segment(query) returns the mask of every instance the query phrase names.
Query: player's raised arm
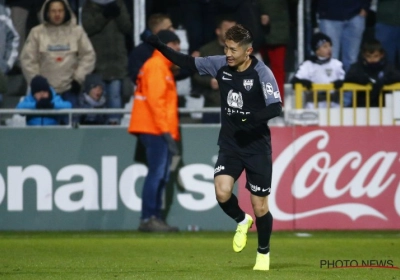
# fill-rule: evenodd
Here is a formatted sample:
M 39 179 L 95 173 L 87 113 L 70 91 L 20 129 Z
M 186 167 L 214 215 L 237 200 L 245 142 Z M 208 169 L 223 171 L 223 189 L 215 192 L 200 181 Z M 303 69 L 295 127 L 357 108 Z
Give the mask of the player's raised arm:
M 149 36 L 146 40 L 147 43 L 151 45 L 158 50 L 168 59 L 173 63 L 179 67 L 188 69 L 192 71 L 198 72 L 198 68 L 197 70 L 196 66 L 194 57 L 178 52 L 170 48 L 160 40 L 158 36 L 153 34 Z
M 204 57 L 193 57 L 176 51 L 170 48 L 161 41 L 157 35 L 150 35 L 145 41 L 157 49 L 168 59 L 173 63 L 179 67 L 188 69 L 191 71 L 199 73 L 200 75 L 204 75 L 208 74 L 214 77 L 216 77 L 218 69 L 219 69 L 224 65 L 226 65 L 226 55 L 220 55 Z

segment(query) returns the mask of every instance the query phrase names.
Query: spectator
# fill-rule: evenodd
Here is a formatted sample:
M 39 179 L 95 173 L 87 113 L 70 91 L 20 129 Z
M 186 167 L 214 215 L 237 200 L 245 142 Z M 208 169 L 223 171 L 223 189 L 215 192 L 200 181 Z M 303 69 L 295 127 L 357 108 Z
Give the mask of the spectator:
M 216 107 L 220 108 L 221 104 L 220 96 L 219 92 L 219 88 L 217 80 L 210 75 L 202 75 L 195 73 L 192 78 L 192 96 L 199 96 L 203 95 L 205 100 L 204 107 Z M 233 17 L 228 16 L 220 17 L 219 22 L 215 31 L 217 38 L 214 40 L 203 46 L 199 50 L 199 55 L 203 57 L 207 56 L 216 55 L 224 55 L 225 38 L 225 34 L 228 29 L 236 24 L 236 21 L 234 21 Z M 220 123 L 220 113 L 203 113 L 202 119 L 203 123 Z
M 93 71 L 95 63 L 95 53 L 91 43 L 83 29 L 76 24 L 76 18 L 69 6 L 67 0 L 49 0 L 44 3 L 41 12 L 43 23 L 37 26 L 32 29 L 23 48 L 20 59 L 23 72 L 28 84 L 35 75 L 43 75 L 48 79 L 50 84 L 55 90 L 59 94 L 66 100 L 70 101 L 74 108 L 78 106 L 78 98 L 82 83 L 86 75 Z
M 178 99 L 176 86 L 171 68 L 172 63 L 167 59 L 158 51 L 154 51 L 150 59 L 146 61 L 141 69 L 137 80 L 138 84 L 137 88 L 134 94 L 134 100 L 129 128 L 128 129 L 129 133 L 136 135 L 141 143 L 145 146 L 148 169 L 148 173 L 144 183 L 142 194 L 142 205 L 141 222 L 139 228 L 140 231 L 148 232 L 169 231 L 177 231 L 178 229 L 170 226 L 165 223 L 161 216 L 162 196 L 170 175 L 170 166 L 173 155 L 178 153 L 177 145 L 175 141 L 179 139 Z M 158 33 L 159 39 L 176 51 L 180 51 L 180 41 L 178 36 L 174 32 L 167 30 L 163 30 Z
M 361 57 L 357 62 L 351 65 L 350 69 L 346 74 L 345 81 L 365 85 L 369 84 L 372 85 L 372 90 L 370 94 L 370 98 L 369 103 L 371 107 L 379 107 L 379 95 L 383 86 L 395 83 L 400 82 L 400 72 L 396 70 L 393 64 L 387 61 L 385 57 L 385 52 L 381 44 L 378 40 L 374 39 L 364 43 L 361 50 Z M 357 95 L 357 107 L 366 107 L 366 94 L 359 92 Z
M 0 4 L 0 70 L 3 74 L 7 74 L 12 68 L 14 64 L 18 57 L 18 53 L 19 41 L 20 39 L 18 34 L 13 25 L 9 12 L 4 5 Z
M 215 35 L 214 31 L 217 25 L 215 21 L 216 14 L 217 12 L 215 8 L 214 0 L 180 0 L 184 19 L 184 24 L 187 31 L 187 36 L 189 47 L 189 54 L 192 54 L 194 56 L 199 56 L 198 52 L 200 48 L 215 39 Z
M 354 63 L 357 59 L 362 38 L 365 27 L 367 12 L 370 7 L 371 0 L 319 0 L 317 3 L 317 11 L 319 19 L 319 27 L 321 32 L 327 35 L 331 38 L 333 44 L 332 53 L 332 57 L 338 59 L 343 62 L 344 71 L 347 71 L 352 63 Z
M 259 23 L 256 16 L 257 12 L 257 7 L 253 4 L 254 0 L 181 0 L 181 4 L 183 8 L 182 12 L 184 13 L 189 45 L 189 53 L 193 56 L 198 56 L 198 51 L 200 47 L 214 39 L 213 33 L 217 24 L 215 20 L 219 15 L 231 14 L 237 22 L 249 28 L 254 36 L 255 40 L 253 46 L 256 52 L 258 52 L 263 38 L 260 36 Z
M 125 42 L 125 36 L 130 33 L 132 26 L 129 15 L 123 0 L 89 0 L 85 2 L 82 11 L 82 23 L 84 28 L 87 33 L 96 53 L 96 62 L 94 72 L 99 73 L 102 77 L 105 84 L 106 100 L 107 108 L 122 108 L 122 86 L 123 80 L 127 75 L 127 59 L 128 55 Z M 109 124 L 119 124 L 122 115 L 109 115 L 107 118 Z
M 39 110 L 48 109 L 67 109 L 72 107 L 70 102 L 61 100 L 62 99 L 49 84 L 46 78 L 38 75 L 34 77 L 31 81 L 30 87 L 31 89 L 28 95 L 17 105 L 16 109 L 41 109 Z M 26 118 L 27 125 L 34 126 L 59 125 L 61 117 L 58 115 L 28 115 Z
M 18 34 L 19 34 L 20 42 L 18 49 L 18 53 L 21 53 L 22 48 L 24 45 L 26 37 L 29 32 L 31 28 L 39 23 L 39 11 L 45 1 L 46 0 L 6 0 L 5 2 L 7 6 L 9 6 L 11 10 L 11 18 L 14 26 Z
M 285 58 L 287 45 L 290 37 L 289 32 L 290 25 L 288 4 L 286 0 L 258 0 L 258 2 L 261 18 L 262 32 L 265 38 L 265 44 L 260 49 L 260 53 L 266 62 L 267 61 L 276 79 L 281 97 L 282 105 L 284 104 L 284 93 L 285 71 Z
M 334 83 L 335 89 L 339 89 L 342 86 L 345 73 L 343 69 L 342 64 L 339 60 L 332 58 L 332 43 L 330 37 L 322 33 L 317 33 L 312 36 L 311 44 L 315 55 L 301 64 L 292 81 L 293 84 L 300 83 L 308 89 L 312 89 L 312 83 L 323 84 Z M 326 92 L 322 92 L 318 94 L 318 107 L 323 108 L 327 107 L 326 100 Z M 305 107 L 310 109 L 314 108 L 312 92 L 306 92 L 306 102 Z M 336 91 L 331 92 L 331 107 L 338 107 L 339 97 Z M 349 105 L 347 100 L 344 106 Z
M 101 77 L 97 74 L 90 74 L 86 76 L 84 84 L 84 90 L 80 97 L 79 102 L 80 108 L 91 109 L 101 109 L 106 107 L 105 86 L 103 81 Z M 86 114 L 79 117 L 79 123 L 86 125 L 101 125 L 106 124 L 107 116 L 103 114 Z
M 386 53 L 386 58 L 388 62 L 396 66 L 397 69 L 400 70 L 400 16 L 400 1 L 396 0 L 378 0 L 377 13 L 375 29 L 376 38 L 380 41 Z M 397 62 L 396 59 L 396 54 L 397 56 Z
M 19 36 L 14 27 L 8 11 L 3 4 L 0 3 L 0 108 L 2 105 L 3 99 L 7 92 L 6 80 L 5 76 L 12 68 L 18 56 Z
M 128 69 L 132 82 L 136 84 L 136 80 L 140 69 L 143 65 L 152 55 L 155 49 L 150 45 L 144 42 L 143 42 L 135 47 L 132 51 L 129 56 Z M 141 35 L 141 39 L 144 41 L 146 37 L 152 34 L 157 34 L 161 30 L 167 30 L 174 31 L 172 23 L 168 15 L 162 14 L 154 14 L 149 16 L 147 24 L 148 28 Z

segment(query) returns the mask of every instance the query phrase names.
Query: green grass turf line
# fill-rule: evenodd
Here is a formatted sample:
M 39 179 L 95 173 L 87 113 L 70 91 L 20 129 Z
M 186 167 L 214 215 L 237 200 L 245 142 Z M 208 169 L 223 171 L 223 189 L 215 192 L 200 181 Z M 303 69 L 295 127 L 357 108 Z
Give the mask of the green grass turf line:
M 247 247 L 240 253 L 234 253 L 232 249 L 233 232 L 186 232 L 167 234 L 146 234 L 135 232 L 0 232 L 0 279 L 16 279 L 20 280 L 37 279 L 172 279 L 300 279 L 308 280 L 335 279 L 379 279 L 400 280 L 400 269 L 364 268 L 332 269 L 320 268 L 320 260 L 357 260 L 360 264 L 362 260 L 392 260 L 394 266 L 400 267 L 400 233 L 396 231 L 315 231 L 308 237 L 299 237 L 293 232 L 274 232 L 271 241 L 271 270 L 267 272 L 252 271 L 256 256 L 257 236 L 254 232 L 249 234 Z

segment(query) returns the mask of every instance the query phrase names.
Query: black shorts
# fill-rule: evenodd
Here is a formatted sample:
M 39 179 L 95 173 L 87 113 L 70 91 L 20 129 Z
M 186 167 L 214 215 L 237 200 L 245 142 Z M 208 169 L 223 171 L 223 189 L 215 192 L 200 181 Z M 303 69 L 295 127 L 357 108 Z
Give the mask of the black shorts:
M 214 173 L 214 177 L 221 175 L 230 175 L 236 181 L 244 170 L 246 171 L 246 188 L 254 195 L 262 197 L 268 196 L 271 190 L 272 168 L 272 159 L 270 154 L 248 155 L 241 155 L 232 151 L 222 150 L 219 151 L 218 159 L 215 165 Z

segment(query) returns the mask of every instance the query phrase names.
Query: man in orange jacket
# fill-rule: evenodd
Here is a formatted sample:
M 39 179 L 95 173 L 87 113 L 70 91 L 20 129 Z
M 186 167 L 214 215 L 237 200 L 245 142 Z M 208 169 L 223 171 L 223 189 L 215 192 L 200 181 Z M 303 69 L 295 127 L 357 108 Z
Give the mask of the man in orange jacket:
M 171 70 L 172 63 L 157 50 L 155 50 L 151 58 L 147 60 L 140 70 L 137 79 L 137 86 L 134 96 L 134 101 L 129 128 L 128 129 L 129 133 L 136 135 L 145 147 L 148 167 L 148 173 L 144 183 L 142 194 L 142 205 L 141 222 L 139 227 L 139 231 L 149 232 L 170 231 L 178 231 L 178 228 L 169 226 L 161 217 L 162 195 L 169 178 L 172 156 L 178 153 L 178 149 L 175 141 L 179 139 L 178 99 L 176 86 L 173 74 Z M 161 41 L 176 51 L 180 51 L 180 41 L 178 36 L 174 32 L 167 30 L 162 30 L 158 34 Z

